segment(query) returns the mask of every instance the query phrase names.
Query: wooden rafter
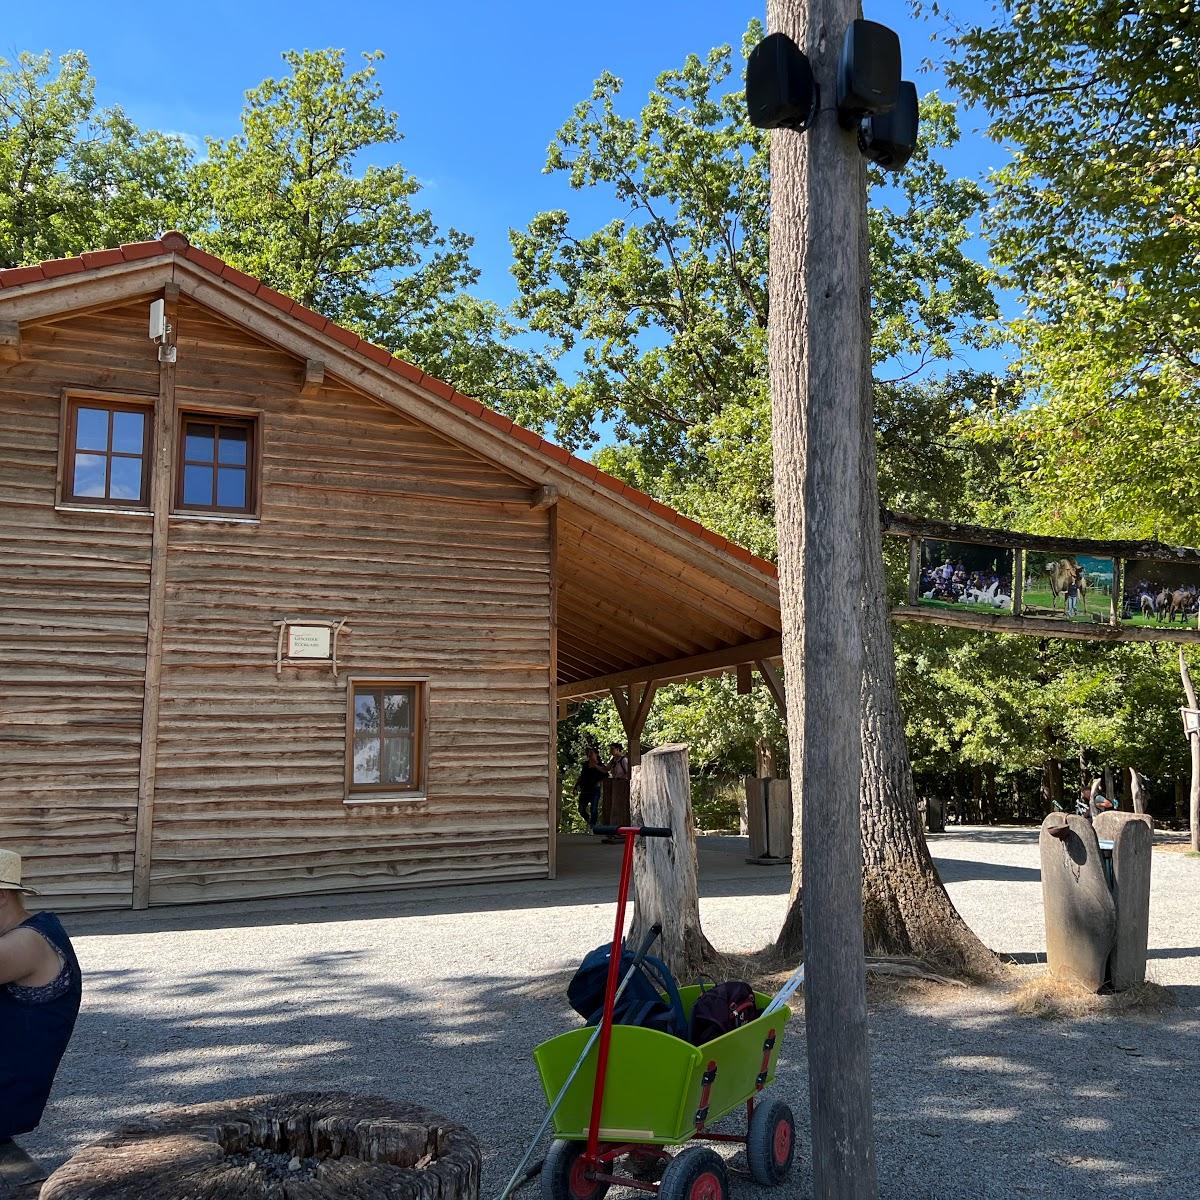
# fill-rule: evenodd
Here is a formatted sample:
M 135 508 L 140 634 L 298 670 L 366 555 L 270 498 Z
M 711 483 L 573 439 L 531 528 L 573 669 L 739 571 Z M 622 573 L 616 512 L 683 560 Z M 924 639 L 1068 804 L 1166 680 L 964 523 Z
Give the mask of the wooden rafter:
M 694 678 L 727 670 L 741 662 L 756 662 L 762 659 L 777 657 L 781 654 L 781 637 L 776 636 L 671 661 L 648 665 L 563 685 L 557 690 L 560 699 L 578 698 L 603 694 L 612 688 L 652 680 L 657 684 Z

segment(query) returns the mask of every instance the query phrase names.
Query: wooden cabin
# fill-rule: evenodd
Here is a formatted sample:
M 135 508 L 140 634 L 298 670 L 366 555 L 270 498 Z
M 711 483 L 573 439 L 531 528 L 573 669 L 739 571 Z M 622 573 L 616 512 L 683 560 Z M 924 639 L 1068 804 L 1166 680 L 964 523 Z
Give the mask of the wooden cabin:
M 636 735 L 658 681 L 703 674 L 779 654 L 779 597 L 774 567 L 173 235 L 0 274 L 0 843 L 25 855 L 29 880 L 53 907 L 117 907 L 547 876 L 554 873 L 556 712 L 568 698 L 612 693 Z

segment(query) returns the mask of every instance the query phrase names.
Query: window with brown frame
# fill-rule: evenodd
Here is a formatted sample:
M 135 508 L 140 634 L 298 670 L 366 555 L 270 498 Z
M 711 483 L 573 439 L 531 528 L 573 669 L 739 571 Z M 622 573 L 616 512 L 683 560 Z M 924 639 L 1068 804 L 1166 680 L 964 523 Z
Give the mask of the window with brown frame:
M 178 511 L 198 511 L 236 514 L 252 514 L 255 507 L 256 423 L 254 419 L 207 414 L 181 413 L 180 420 L 175 506 Z
M 350 795 L 390 792 L 420 791 L 422 787 L 421 742 L 423 685 L 416 682 L 352 681 L 349 690 L 347 787 Z
M 149 502 L 150 449 L 153 414 L 151 407 L 85 398 L 69 400 L 66 433 L 66 466 L 63 484 L 63 499 L 72 502 L 92 502 L 144 508 Z

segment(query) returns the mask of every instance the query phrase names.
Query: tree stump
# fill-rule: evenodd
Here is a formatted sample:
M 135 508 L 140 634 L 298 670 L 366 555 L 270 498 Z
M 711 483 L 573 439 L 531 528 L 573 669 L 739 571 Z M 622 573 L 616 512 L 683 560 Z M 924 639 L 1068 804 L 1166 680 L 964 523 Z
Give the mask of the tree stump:
M 478 1200 L 481 1163 L 479 1144 L 466 1128 L 424 1108 L 389 1100 L 336 1093 L 295 1093 L 245 1098 L 167 1110 L 138 1123 L 126 1125 L 85 1148 L 55 1172 L 43 1186 L 41 1200 L 269 1200 Z
M 1044 819 L 1039 840 L 1048 965 L 1052 975 L 1072 975 L 1092 991 L 1098 991 L 1106 980 L 1108 960 L 1116 937 L 1116 907 L 1105 876 L 1096 833 L 1086 818 L 1053 812 Z
M 631 946 L 639 945 L 647 930 L 656 922 L 662 924 L 663 934 L 655 951 L 681 982 L 690 983 L 707 963 L 718 957 L 701 930 L 699 911 L 696 842 L 691 802 L 687 746 L 667 745 L 648 752 L 634 772 L 631 800 L 633 824 L 671 827 L 672 838 L 638 838 L 635 845 L 632 888 L 635 912 L 628 940 Z
M 1149 910 L 1153 835 L 1150 818 L 1134 813 L 1105 811 L 1099 814 L 1094 823 L 1097 838 L 1114 842 L 1112 858 L 1113 876 L 1113 895 L 1116 911 L 1116 935 L 1109 962 L 1109 977 L 1114 990 L 1120 991 L 1145 981 L 1147 962 Z

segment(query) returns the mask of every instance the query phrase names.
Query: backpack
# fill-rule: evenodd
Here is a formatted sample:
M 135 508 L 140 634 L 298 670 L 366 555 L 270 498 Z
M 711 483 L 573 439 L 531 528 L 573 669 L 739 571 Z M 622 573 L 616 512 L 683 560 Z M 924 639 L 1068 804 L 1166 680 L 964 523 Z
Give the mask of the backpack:
M 688 1026 L 677 985 L 668 967 L 658 958 L 645 956 L 614 1008 L 614 1024 L 643 1026 L 686 1039 Z M 567 996 L 572 1008 L 590 1024 L 597 1024 L 602 1014 L 612 945 L 604 944 L 587 954 L 568 985 Z M 623 980 L 636 958 L 634 951 L 622 948 L 619 980 Z
M 749 984 L 743 981 L 731 981 L 713 986 L 697 998 L 692 1010 L 689 1040 L 695 1045 L 701 1045 L 735 1029 L 755 1019 L 758 1015 L 756 996 Z

